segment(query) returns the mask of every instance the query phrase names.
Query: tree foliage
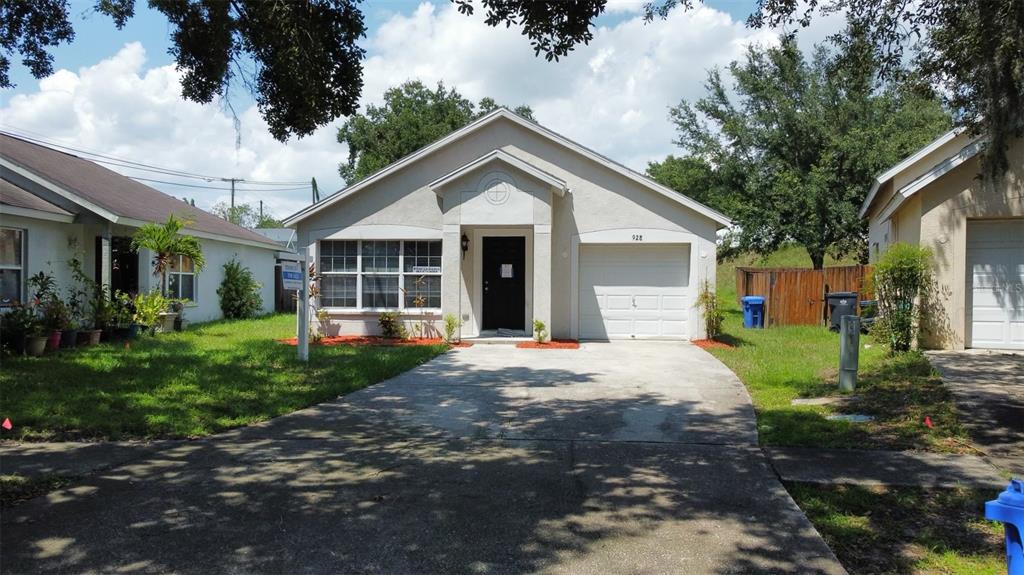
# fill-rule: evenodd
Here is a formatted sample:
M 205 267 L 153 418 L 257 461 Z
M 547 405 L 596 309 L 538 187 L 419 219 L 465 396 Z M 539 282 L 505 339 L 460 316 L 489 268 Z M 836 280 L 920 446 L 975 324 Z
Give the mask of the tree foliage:
M 188 223 L 172 214 L 164 224 L 149 223 L 138 228 L 132 238 L 131 245 L 134 250 L 147 249 L 153 253 L 153 274 L 161 277 L 161 293 L 166 296 L 166 275 L 176 255 L 183 255 L 191 259 L 197 271 L 201 270 L 205 264 L 201 243 L 196 237 L 179 233 Z
M 383 105 L 368 105 L 365 112 L 349 118 L 338 131 L 337 139 L 348 146 L 348 160 L 339 166 L 340 175 L 350 184 L 360 180 L 373 173 L 458 129 L 499 106 L 492 98 L 483 98 L 476 106 L 453 88 L 447 88 L 440 82 L 433 91 L 419 81 L 409 81 L 385 91 Z M 526 106 L 518 106 L 512 111 L 533 121 L 532 110 Z
M 736 211 L 732 205 L 733 195 L 725 188 L 713 167 L 705 160 L 699 157 L 678 157 L 670 155 L 660 162 L 649 162 L 646 172 L 648 176 L 663 185 L 726 214 L 732 214 Z
M 281 221 L 274 218 L 269 211 L 264 211 L 262 215 L 259 209 L 250 204 L 237 204 L 232 208 L 227 202 L 219 202 L 212 207 L 211 212 L 215 215 L 237 225 L 251 229 L 260 228 L 274 228 L 283 227 Z
M 684 101 L 669 113 L 678 130 L 678 145 L 715 166 L 719 190 L 725 189 L 732 197 L 718 201 L 742 228 L 738 238 L 742 248 L 767 254 L 789 240 L 805 246 L 816 269 L 822 267 L 826 252 L 847 253 L 862 247 L 864 227 L 857 213 L 875 175 L 932 140 L 949 127 L 949 118 L 934 97 L 924 96 L 877 79 L 878 64 L 863 41 L 853 32 L 840 51 L 818 45 L 809 59 L 798 48 L 795 39 L 787 38 L 777 47 L 750 46 L 743 61 L 730 64 L 728 72 L 734 82 L 728 86 L 718 69 L 709 73 L 706 96 L 692 104 Z
M 982 155 L 984 174 L 990 177 L 1000 177 L 1007 166 L 1007 150 L 1011 138 L 1024 135 L 1024 3 L 1020 0 L 924 0 L 913 2 L 905 0 L 758 0 L 758 8 L 746 21 L 750 27 L 777 27 L 795 24 L 806 27 L 819 15 L 843 11 L 852 23 L 864 32 L 871 58 L 878 62 L 878 74 L 892 80 L 907 79 L 903 65 L 908 47 L 914 52 L 921 75 L 920 80 L 942 95 L 957 124 L 986 137 L 989 143 Z M 694 0 L 655 0 L 645 6 L 647 20 L 666 16 L 675 6 L 692 7 Z
M 179 69 L 183 71 L 182 97 L 205 104 L 217 97 L 227 99 L 231 86 L 240 82 L 252 95 L 273 136 L 282 142 L 292 135 L 303 136 L 341 116 L 350 116 L 357 111 L 363 85 L 362 62 L 366 52 L 358 44 L 367 32 L 358 0 L 149 0 L 149 6 L 163 14 L 170 21 L 171 49 Z M 581 0 L 573 2 L 533 2 L 529 0 L 454 0 L 460 13 L 471 16 L 479 5 L 485 10 L 485 22 L 491 26 L 519 27 L 538 53 L 553 61 L 568 54 L 577 44 L 591 41 L 593 19 L 603 12 L 606 0 Z M 53 59 L 48 49 L 74 40 L 68 0 L 5 0 L 0 3 L 0 88 L 12 87 L 9 74 L 11 58 L 19 57 L 36 79 L 53 74 Z M 136 0 L 95 0 L 94 11 L 109 16 L 119 30 L 134 16 Z

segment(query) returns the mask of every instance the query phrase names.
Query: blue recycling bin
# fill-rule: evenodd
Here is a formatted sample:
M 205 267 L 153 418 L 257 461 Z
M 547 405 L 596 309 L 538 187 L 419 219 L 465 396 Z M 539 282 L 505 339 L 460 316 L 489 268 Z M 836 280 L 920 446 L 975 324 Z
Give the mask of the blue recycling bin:
M 994 520 L 1004 523 L 1008 575 L 1024 575 L 1024 544 L 1022 544 L 1022 531 L 1024 531 L 1024 480 L 1018 479 L 1012 479 L 1006 490 L 1001 493 L 996 500 L 985 502 L 985 517 L 990 520 Z
M 761 296 L 745 296 L 741 299 L 743 308 L 744 328 L 764 328 L 764 308 L 765 298 Z

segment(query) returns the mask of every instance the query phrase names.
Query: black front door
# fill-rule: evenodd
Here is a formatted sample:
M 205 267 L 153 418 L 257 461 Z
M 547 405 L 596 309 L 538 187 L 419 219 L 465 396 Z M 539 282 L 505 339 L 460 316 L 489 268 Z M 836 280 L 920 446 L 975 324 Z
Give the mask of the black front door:
M 482 249 L 483 313 L 482 328 L 487 330 L 502 329 L 525 330 L 525 237 L 512 237 L 484 237 Z

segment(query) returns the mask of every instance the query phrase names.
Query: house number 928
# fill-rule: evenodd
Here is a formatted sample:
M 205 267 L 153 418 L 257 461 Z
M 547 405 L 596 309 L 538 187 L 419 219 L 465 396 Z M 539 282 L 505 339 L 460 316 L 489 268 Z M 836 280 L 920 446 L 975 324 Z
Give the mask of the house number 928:
M 632 236 L 632 240 L 635 241 L 643 241 L 643 235 L 641 234 L 633 234 Z

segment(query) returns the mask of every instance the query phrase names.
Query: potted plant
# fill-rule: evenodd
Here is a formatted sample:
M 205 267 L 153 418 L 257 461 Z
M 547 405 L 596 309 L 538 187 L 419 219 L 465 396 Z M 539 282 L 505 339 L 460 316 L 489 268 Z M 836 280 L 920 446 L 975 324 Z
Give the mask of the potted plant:
M 175 299 L 170 300 L 169 310 L 175 314 L 173 320 L 173 326 L 174 331 L 182 331 L 184 328 L 184 308 L 187 300 Z
M 36 329 L 37 321 L 35 310 L 29 306 L 17 305 L 4 314 L 0 314 L 0 338 L 2 338 L 3 344 L 11 353 L 21 355 L 25 353 L 27 336 Z
M 155 335 L 162 314 L 167 308 L 167 301 L 159 292 L 155 290 L 147 294 L 141 293 L 136 295 L 134 301 L 134 321 L 142 330 L 149 329 L 152 335 Z
M 40 321 L 33 316 L 33 321 L 27 336 L 25 346 L 26 353 L 30 356 L 35 357 L 42 356 L 46 349 L 50 338 L 48 336 Z
M 134 310 L 133 299 L 129 294 L 117 290 L 111 302 L 111 324 L 114 326 L 111 334 L 114 339 L 123 340 L 137 335 L 138 328 L 133 321 Z
M 78 328 L 77 345 L 97 345 L 101 340 L 102 330 L 110 321 L 110 305 L 108 291 L 104 286 L 86 275 L 82 267 L 81 261 L 77 256 L 67 261 L 76 285 L 72 288 L 69 303 Z
M 47 346 L 47 350 L 54 351 L 60 348 L 62 337 L 62 332 L 68 328 L 70 324 L 70 316 L 66 304 L 59 298 L 54 295 L 52 295 L 45 300 L 41 302 L 42 320 L 43 327 L 47 332 L 48 339 Z

